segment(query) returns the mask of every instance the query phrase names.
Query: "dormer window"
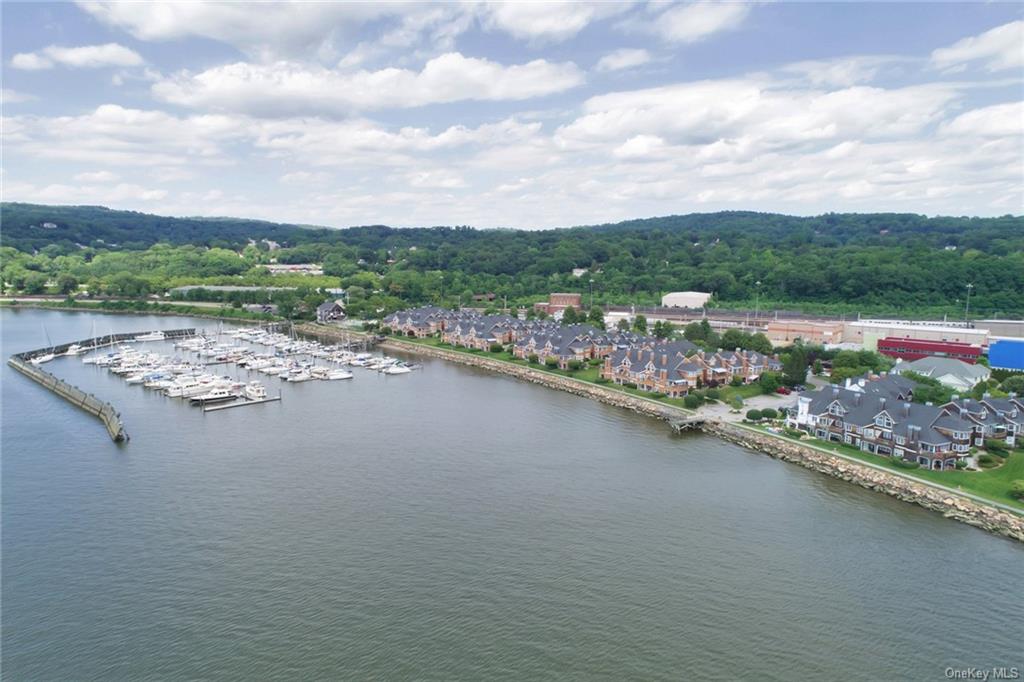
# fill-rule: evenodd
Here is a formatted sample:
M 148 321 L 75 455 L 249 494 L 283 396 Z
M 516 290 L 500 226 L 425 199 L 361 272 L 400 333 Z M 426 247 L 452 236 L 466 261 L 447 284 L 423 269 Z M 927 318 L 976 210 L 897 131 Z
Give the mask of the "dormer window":
M 892 428 L 892 420 L 888 416 L 883 414 L 876 417 L 875 424 L 884 428 Z

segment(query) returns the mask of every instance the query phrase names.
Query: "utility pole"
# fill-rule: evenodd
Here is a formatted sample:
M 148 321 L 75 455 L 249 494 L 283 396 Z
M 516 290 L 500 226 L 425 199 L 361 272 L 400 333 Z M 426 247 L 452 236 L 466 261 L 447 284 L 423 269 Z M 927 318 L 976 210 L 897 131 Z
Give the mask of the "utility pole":
M 971 292 L 974 287 L 973 283 L 969 283 L 966 285 L 967 291 L 965 310 L 965 326 L 969 326 L 969 310 L 970 298 Z
M 590 277 L 589 281 L 590 289 L 590 307 L 592 310 L 594 301 L 593 300 L 593 287 L 594 279 Z

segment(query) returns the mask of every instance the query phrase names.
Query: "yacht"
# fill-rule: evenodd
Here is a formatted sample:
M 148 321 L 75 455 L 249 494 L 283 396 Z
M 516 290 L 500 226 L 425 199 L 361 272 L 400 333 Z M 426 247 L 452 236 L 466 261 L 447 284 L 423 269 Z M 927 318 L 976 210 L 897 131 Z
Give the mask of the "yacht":
M 135 337 L 135 341 L 162 341 L 166 339 L 165 334 L 161 331 L 155 331 L 140 335 Z
M 328 372 L 326 376 L 326 380 L 339 380 L 352 379 L 353 375 L 352 373 L 342 369 L 333 369 Z
M 40 355 L 30 358 L 29 362 L 34 365 L 39 365 L 53 360 L 56 356 L 52 353 L 48 353 Z
M 267 390 L 259 381 L 251 381 L 245 386 L 244 393 L 245 397 L 250 400 L 262 400 L 267 398 Z
M 80 345 L 76 343 L 69 346 L 63 355 L 70 356 L 76 356 L 88 352 L 89 348 Z
M 290 371 L 286 374 L 280 375 L 282 379 L 291 383 L 309 381 L 313 379 L 313 377 L 310 372 L 304 369 Z
M 236 399 L 238 395 L 227 387 L 217 387 L 206 393 L 190 397 L 190 403 L 201 405 L 226 402 Z
M 406 365 L 400 364 L 395 364 L 385 368 L 382 370 L 384 374 L 395 375 L 409 373 L 413 370 Z

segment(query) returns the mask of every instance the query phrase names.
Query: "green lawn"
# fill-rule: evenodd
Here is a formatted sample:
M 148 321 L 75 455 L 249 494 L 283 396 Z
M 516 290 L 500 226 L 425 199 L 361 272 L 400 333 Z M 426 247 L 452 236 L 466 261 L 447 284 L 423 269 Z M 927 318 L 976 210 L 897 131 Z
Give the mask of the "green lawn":
M 745 384 L 737 387 L 731 386 L 725 386 L 718 389 L 721 401 L 729 405 L 736 396 L 744 400 L 762 394 L 760 384 L 754 383 L 752 384 Z
M 937 471 L 919 468 L 915 469 L 907 469 L 897 466 L 891 458 L 867 453 L 848 445 L 822 441 L 805 437 L 800 442 L 810 444 L 867 462 L 923 479 L 966 491 L 1002 503 L 1024 510 L 1024 502 L 1011 496 L 1010 489 L 1012 481 L 1024 478 L 1024 450 L 1018 449 L 1011 453 L 1002 466 L 992 469 L 984 469 L 974 472 L 964 470 L 948 471 Z M 781 437 L 797 440 L 783 433 Z M 764 427 L 757 426 L 756 428 L 767 432 Z

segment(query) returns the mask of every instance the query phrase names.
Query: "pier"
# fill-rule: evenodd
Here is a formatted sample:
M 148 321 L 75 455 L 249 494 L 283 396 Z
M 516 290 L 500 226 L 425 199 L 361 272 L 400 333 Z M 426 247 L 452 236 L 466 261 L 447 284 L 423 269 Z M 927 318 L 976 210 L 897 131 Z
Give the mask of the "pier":
M 134 332 L 132 333 L 112 334 L 60 345 L 18 353 L 9 358 L 8 363 L 11 367 L 74 405 L 100 419 L 104 424 L 112 440 L 116 442 L 127 442 L 129 437 L 118 412 L 113 405 L 62 380 L 38 366 L 31 363 L 32 358 L 51 353 L 58 356 L 65 354 L 70 347 L 76 344 L 87 349 L 98 349 L 133 340 L 137 337 L 151 332 Z M 172 330 L 160 330 L 166 339 L 172 339 L 195 335 L 195 328 Z
M 204 406 L 204 413 L 217 411 L 246 406 L 281 401 L 281 395 L 260 399 L 243 399 L 239 401 L 224 404 Z
M 681 433 L 689 431 L 698 431 L 703 429 L 705 422 L 705 418 L 697 416 L 689 416 L 685 417 L 674 417 L 668 420 L 671 427 L 676 433 Z

